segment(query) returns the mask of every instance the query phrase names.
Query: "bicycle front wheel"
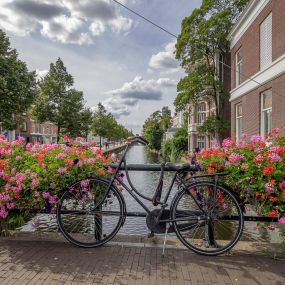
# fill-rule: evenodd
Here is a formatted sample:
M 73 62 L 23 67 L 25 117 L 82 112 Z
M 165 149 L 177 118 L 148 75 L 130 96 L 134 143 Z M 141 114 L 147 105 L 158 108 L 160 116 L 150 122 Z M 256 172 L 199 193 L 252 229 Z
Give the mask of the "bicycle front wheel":
M 232 248 L 238 241 L 242 234 L 243 226 L 244 222 L 242 210 L 235 196 L 227 189 L 210 182 L 199 182 L 191 184 L 185 189 L 178 194 L 173 202 L 172 212 L 173 226 L 177 236 L 184 245 L 188 248 L 199 254 L 206 255 L 218 255 L 226 252 Z
M 122 196 L 118 190 L 112 186 L 108 193 L 107 192 L 109 184 L 108 182 L 100 179 L 87 179 L 75 183 L 69 186 L 63 195 L 57 208 L 57 220 L 59 228 L 66 239 L 72 243 L 78 246 L 87 248 L 100 246 L 111 240 L 119 230 L 123 223 L 125 218 L 125 205 Z

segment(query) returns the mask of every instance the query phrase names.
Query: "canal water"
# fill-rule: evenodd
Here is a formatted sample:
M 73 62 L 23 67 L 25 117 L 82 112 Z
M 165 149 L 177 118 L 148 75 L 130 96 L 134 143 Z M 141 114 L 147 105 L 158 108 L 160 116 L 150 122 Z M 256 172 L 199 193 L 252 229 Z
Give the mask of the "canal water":
M 136 188 L 143 194 L 148 197 L 152 197 L 156 188 L 159 178 L 160 172 L 130 172 L 130 173 L 131 180 Z M 255 241 L 280 242 L 279 229 L 278 231 L 277 224 L 275 230 L 261 229 L 257 227 L 257 223 L 253 222 L 245 222 L 245 227 L 242 240 Z M 20 228 L 18 229 L 21 231 L 29 231 L 54 232 L 58 231 L 55 215 L 51 214 L 38 214 L 31 220 Z M 146 147 L 136 145 L 129 148 L 126 158 L 128 163 L 137 163 L 141 164 L 150 163 L 159 163 L 163 160 L 157 155 L 147 151 Z M 127 217 L 126 221 L 123 227 L 120 229 L 119 234 L 138 235 L 146 236 L 149 232 L 145 222 L 145 218 L 135 217 Z M 131 211 L 144 212 L 143 208 L 129 195 L 127 191 L 123 191 L 122 193 L 125 199 L 127 207 L 127 211 Z M 174 174 L 170 172 L 165 172 L 163 191 L 162 198 L 163 199 L 169 187 Z M 174 185 L 168 201 L 170 205 L 171 200 L 177 191 L 177 185 Z M 144 204 L 148 206 L 148 208 L 153 209 L 155 208 L 150 201 L 143 200 Z

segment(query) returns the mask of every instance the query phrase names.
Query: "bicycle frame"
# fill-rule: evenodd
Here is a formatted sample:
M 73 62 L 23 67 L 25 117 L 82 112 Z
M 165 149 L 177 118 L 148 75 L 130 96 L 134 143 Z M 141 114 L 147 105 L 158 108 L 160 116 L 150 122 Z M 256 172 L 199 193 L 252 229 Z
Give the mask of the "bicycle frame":
M 125 157 L 127 152 L 129 148 L 129 145 L 127 145 L 121 158 L 110 180 L 108 188 L 105 195 L 107 196 L 110 189 L 115 181 L 118 181 L 122 186 L 144 210 L 145 210 L 146 214 L 142 214 L 137 212 L 126 212 L 126 216 L 144 217 L 152 211 L 138 198 L 138 196 L 145 200 L 152 201 L 151 197 L 147 197 L 139 192 L 134 186 L 130 178 Z M 176 171 L 170 185 L 162 202 L 159 201 L 158 204 L 161 205 L 160 212 L 158 217 L 160 222 L 166 223 L 173 222 L 174 220 L 170 219 L 166 219 L 160 220 L 161 215 L 162 216 L 163 212 L 168 205 L 167 202 L 172 189 L 175 182 L 178 181 L 178 187 L 186 187 L 185 181 L 181 177 L 178 171 Z M 123 164 L 123 170 L 125 171 L 127 180 L 130 186 L 129 188 L 123 181 L 121 181 L 118 175 Z M 201 207 L 191 192 L 189 192 L 195 202 L 204 214 L 205 212 Z M 202 177 L 212 176 L 214 175 L 209 175 L 205 175 L 195 176 L 195 178 Z M 181 220 L 191 220 L 191 218 L 181 218 Z M 175 219 L 176 222 L 179 219 Z

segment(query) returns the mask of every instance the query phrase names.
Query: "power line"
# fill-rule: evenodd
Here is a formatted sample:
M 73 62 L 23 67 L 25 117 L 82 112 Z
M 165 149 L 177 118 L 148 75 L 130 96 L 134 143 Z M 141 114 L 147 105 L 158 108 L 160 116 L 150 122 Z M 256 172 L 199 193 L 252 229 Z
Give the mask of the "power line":
M 147 22 L 151 24 L 161 30 L 165 32 L 175 38 L 178 39 L 178 36 L 169 31 L 161 26 L 157 24 L 151 20 L 145 17 L 139 13 L 128 7 L 122 3 L 116 0 L 111 0 L 121 6 L 130 12 L 141 18 Z M 239 73 L 240 75 L 249 80 L 255 83 L 261 87 L 262 87 L 268 83 L 269 82 L 261 83 L 260 83 L 254 79 L 249 76 L 242 73 Z M 232 67 L 229 65 L 219 60 L 217 61 L 232 71 Z M 272 90 L 272 93 L 274 93 L 279 96 L 283 98 L 284 96 Z M 200 49 L 196 48 L 198 47 L 192 46 L 193 49 L 200 50 Z M 205 55 L 208 53 L 204 52 Z

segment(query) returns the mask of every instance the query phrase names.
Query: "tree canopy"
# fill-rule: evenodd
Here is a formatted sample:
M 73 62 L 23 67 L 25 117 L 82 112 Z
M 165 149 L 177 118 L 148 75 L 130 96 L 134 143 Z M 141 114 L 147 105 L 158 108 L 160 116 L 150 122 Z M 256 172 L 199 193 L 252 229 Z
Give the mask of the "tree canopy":
M 249 0 L 204 0 L 199 8 L 194 10 L 191 15 L 187 17 L 182 21 L 181 32 L 178 38 L 176 46 L 176 58 L 181 61 L 181 65 L 185 70 L 188 75 L 181 79 L 177 86 L 178 94 L 174 103 L 177 110 L 185 110 L 190 102 L 195 105 L 201 100 L 208 100 L 213 103 L 216 109 L 212 123 L 216 121 L 217 125 L 214 131 L 218 138 L 222 130 L 220 127 L 225 125 L 224 122 L 225 116 L 224 105 L 230 96 L 224 87 L 224 78 L 218 76 L 220 68 L 228 68 L 220 65 L 221 62 L 226 63 L 229 50 L 229 42 L 227 38 L 230 31 L 234 23 Z
M 24 62 L 18 59 L 18 52 L 10 47 L 10 43 L 4 32 L 0 28 L 0 111 L 0 121 L 2 125 L 2 129 L 7 129 L 12 130 L 16 128 L 20 114 L 26 112 L 32 103 L 34 99 L 36 91 L 36 75 L 34 71 L 30 72 Z
M 111 113 L 108 113 L 104 106 L 100 102 L 97 107 L 97 109 L 94 113 L 92 125 L 91 129 L 92 129 L 94 133 L 100 137 L 100 146 L 101 144 L 101 139 L 102 137 L 115 140 L 124 139 L 132 135 L 130 131 L 129 131 L 122 125 L 118 123 Z
M 58 139 L 62 133 L 68 134 L 72 136 L 76 136 L 81 135 L 82 120 L 83 119 L 82 113 L 84 110 L 84 98 L 82 92 L 72 88 L 74 81 L 72 75 L 68 73 L 62 60 L 59 57 L 55 64 L 51 62 L 48 74 L 43 78 L 39 84 L 39 90 L 34 104 L 33 113 L 36 118 L 40 122 L 49 121 L 57 125 L 58 131 Z
M 163 107 L 161 111 L 156 111 L 150 115 L 150 117 L 144 122 L 143 129 L 143 134 L 145 138 L 149 141 L 149 147 L 152 149 L 156 150 L 160 150 L 163 136 L 163 133 L 167 131 L 167 130 L 171 125 L 171 112 L 169 108 L 167 107 Z

